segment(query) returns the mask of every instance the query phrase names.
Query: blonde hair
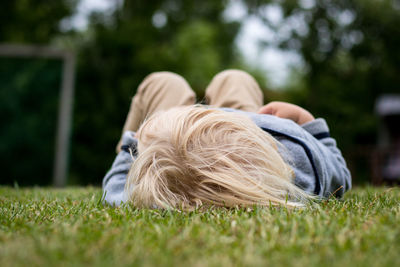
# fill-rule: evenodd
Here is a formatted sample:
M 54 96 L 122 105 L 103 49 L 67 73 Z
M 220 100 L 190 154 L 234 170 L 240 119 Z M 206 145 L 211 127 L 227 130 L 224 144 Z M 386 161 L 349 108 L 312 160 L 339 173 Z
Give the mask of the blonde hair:
M 302 201 L 308 198 L 307 194 L 292 183 L 293 172 L 289 165 L 283 160 L 278 150 L 279 143 L 270 135 L 262 130 L 244 115 L 198 106 L 174 108 L 154 114 L 142 124 L 136 135 L 138 142 L 138 155 L 129 172 L 125 191 L 129 199 L 136 207 L 147 207 L 191 209 L 203 205 L 223 206 L 227 207 L 260 205 L 265 206 L 273 205 L 302 206 Z

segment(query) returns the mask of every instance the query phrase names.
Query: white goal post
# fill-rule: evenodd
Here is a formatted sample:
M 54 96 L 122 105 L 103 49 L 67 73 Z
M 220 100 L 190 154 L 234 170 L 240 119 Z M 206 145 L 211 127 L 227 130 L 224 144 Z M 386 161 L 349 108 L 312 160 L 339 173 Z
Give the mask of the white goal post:
M 9 44 L 0 44 L 0 56 L 9 57 L 29 58 L 50 59 L 59 59 L 63 61 L 62 74 L 62 78 L 60 94 L 60 101 L 58 113 L 55 152 L 53 171 L 53 185 L 57 187 L 65 187 L 67 180 L 68 158 L 70 142 L 70 138 L 73 107 L 74 87 L 75 63 L 75 54 L 70 51 L 66 51 L 44 46 L 21 45 Z

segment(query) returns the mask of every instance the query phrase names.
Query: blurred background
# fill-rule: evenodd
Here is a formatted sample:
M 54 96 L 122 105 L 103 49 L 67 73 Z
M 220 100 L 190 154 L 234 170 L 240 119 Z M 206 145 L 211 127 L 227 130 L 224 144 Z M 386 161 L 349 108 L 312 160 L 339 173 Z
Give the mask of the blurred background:
M 56 1 L 34 0 L 4 1 L 0 10 L 0 44 L 9 47 L 43 47 L 69 53 L 75 57 L 72 121 L 67 137 L 67 184 L 99 185 L 115 156 L 114 150 L 129 108 L 130 100 L 142 79 L 151 72 L 165 70 L 173 71 L 185 77 L 201 99 L 205 88 L 213 75 L 227 68 L 243 69 L 254 75 L 264 91 L 266 101 L 279 100 L 293 102 L 306 108 L 317 117 L 325 117 L 330 127 L 332 136 L 336 138 L 352 172 L 354 184 L 375 183 L 399 183 L 400 176 L 400 0 L 264 0 L 207 0 L 197 1 L 175 0 L 60 0 Z M 53 177 L 56 139 L 65 57 L 48 57 L 34 49 L 29 55 L 17 55 L 0 48 L 0 151 L 2 172 L 0 184 L 37 185 L 52 185 Z

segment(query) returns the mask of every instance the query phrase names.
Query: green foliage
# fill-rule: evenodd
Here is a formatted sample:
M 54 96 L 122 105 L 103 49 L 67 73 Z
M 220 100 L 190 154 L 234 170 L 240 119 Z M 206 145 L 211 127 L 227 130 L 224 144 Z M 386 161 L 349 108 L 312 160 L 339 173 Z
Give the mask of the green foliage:
M 204 211 L 183 212 L 163 210 L 138 210 L 128 205 L 118 208 L 103 206 L 100 202 L 102 193 L 96 188 L 71 188 L 60 190 L 40 188 L 28 189 L 15 189 L 7 187 L 0 187 L 0 266 L 24 266 L 28 263 L 33 266 L 107 266 L 111 265 L 118 266 L 144 265 L 149 266 L 230 266 L 235 265 L 244 266 L 399 266 L 400 232 L 398 225 L 400 217 L 399 201 L 400 197 L 400 189 L 370 188 L 359 188 L 347 194 L 344 200 L 330 199 L 303 209 L 289 210 L 284 208 L 218 209 L 214 208 Z
M 400 6 L 399 1 L 386 0 L 381 1 L 365 0 L 350 1 L 344 0 L 325 0 L 321 1 L 310 1 L 311 5 L 304 4 L 308 1 L 248 1 L 252 11 L 258 15 L 279 34 L 277 42 L 283 49 L 296 50 L 302 57 L 306 66 L 306 71 L 298 84 L 290 84 L 289 95 L 292 101 L 301 105 L 310 110 L 313 114 L 326 118 L 331 127 L 331 131 L 346 154 L 354 154 L 360 145 L 371 144 L 375 143 L 375 135 L 377 127 L 377 119 L 374 114 L 374 106 L 376 98 L 380 95 L 386 93 L 399 93 L 400 76 L 398 74 L 400 67 L 400 30 L 398 26 L 400 22 Z M 277 25 L 273 23 L 259 11 L 271 4 L 280 3 L 284 17 L 281 24 Z M 292 30 L 288 31 L 287 25 L 291 25 Z
M 3 174 L 1 178 L 1 184 L 11 184 L 15 182 L 21 185 L 50 184 L 52 175 L 55 138 L 61 80 L 62 62 L 58 60 L 52 60 L 33 58 L 0 57 L 0 115 L 1 119 L 0 134 L 0 153 Z M 24 43 L 36 45 L 41 44 L 47 45 L 55 35 L 61 32 L 59 25 L 61 20 L 72 15 L 78 0 L 49 1 L 37 0 L 15 0 L 11 1 L 3 1 L 0 10 L 0 43 Z M 37 177 L 44 177 L 38 181 Z
M 61 60 L 0 58 L 0 119 L 1 123 L 0 130 L 0 159 L 2 166 L 1 184 L 12 184 L 16 182 L 21 185 L 29 185 L 36 184 L 41 185 L 49 183 L 52 176 L 57 116 L 61 79 Z M 35 177 L 45 177 L 40 180 Z
M 47 44 L 55 34 L 60 33 L 59 23 L 62 19 L 72 15 L 78 0 L 59 0 L 55 1 L 37 0 L 14 0 L 12 1 L 3 1 L 1 5 L 0 14 L 0 42 L 28 43 L 32 43 L 36 44 L 40 43 Z

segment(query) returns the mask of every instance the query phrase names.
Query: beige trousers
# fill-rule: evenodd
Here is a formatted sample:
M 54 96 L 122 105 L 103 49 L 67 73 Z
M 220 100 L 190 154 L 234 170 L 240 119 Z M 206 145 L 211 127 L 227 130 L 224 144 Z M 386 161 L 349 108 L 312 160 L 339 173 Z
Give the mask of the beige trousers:
M 142 122 L 149 116 L 157 111 L 164 110 L 177 106 L 191 105 L 195 104 L 196 97 L 194 92 L 184 78 L 176 74 L 169 72 L 156 72 L 147 76 L 139 86 L 135 96 L 133 97 L 127 118 L 123 128 L 123 132 L 128 130 L 137 131 Z M 236 70 L 226 70 L 216 75 L 206 89 L 205 96 L 207 104 L 214 107 L 224 107 L 233 108 L 245 111 L 256 112 L 263 104 L 263 93 L 254 78 L 244 71 Z M 116 148 L 117 154 L 121 149 L 122 140 L 120 140 Z

